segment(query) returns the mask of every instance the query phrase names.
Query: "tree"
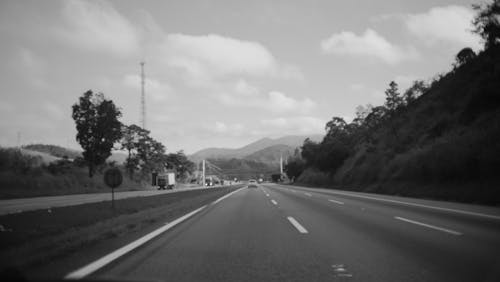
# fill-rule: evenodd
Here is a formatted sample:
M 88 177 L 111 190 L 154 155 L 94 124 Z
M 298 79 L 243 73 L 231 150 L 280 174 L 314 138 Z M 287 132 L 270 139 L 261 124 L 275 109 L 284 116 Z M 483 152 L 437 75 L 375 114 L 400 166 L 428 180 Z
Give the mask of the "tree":
M 418 80 L 414 81 L 411 87 L 407 89 L 403 95 L 403 99 L 405 104 L 408 105 L 414 101 L 429 89 L 428 85 L 422 80 Z
M 89 177 L 92 177 L 95 172 L 96 167 L 105 163 L 106 159 L 111 155 L 111 150 L 113 146 L 121 137 L 121 129 L 122 125 L 118 118 L 121 117 L 121 112 L 114 104 L 112 100 L 107 100 L 102 93 L 93 93 L 90 89 L 80 97 L 78 102 L 72 106 L 72 116 L 75 121 L 77 132 L 76 139 L 80 144 L 83 149 L 83 157 L 87 164 L 88 168 Z
M 133 179 L 133 174 L 135 170 L 139 169 L 140 160 L 137 154 L 138 153 L 137 148 L 140 138 L 148 135 L 148 132 L 140 127 L 134 124 L 129 126 L 123 125 L 122 129 L 121 150 L 127 150 L 128 154 L 125 164 L 130 179 Z
M 319 154 L 319 144 L 311 140 L 309 139 L 311 138 L 306 138 L 303 143 L 302 147 L 301 148 L 301 153 L 302 159 L 306 162 L 308 166 L 314 166 L 316 162 L 317 157 Z
M 374 136 L 375 132 L 387 118 L 387 109 L 383 106 L 375 106 L 377 107 L 373 107 L 370 113 L 365 119 L 364 122 L 364 129 L 365 127 L 364 133 L 366 140 L 371 143 L 375 141 Z
M 403 103 L 403 99 L 400 94 L 399 92 L 397 83 L 393 81 L 391 81 L 389 85 L 389 88 L 385 91 L 386 97 L 385 105 L 389 112 L 392 113 L 396 111 Z
M 165 159 L 166 161 L 166 167 L 170 169 L 174 169 L 177 173 L 177 177 L 182 180 L 186 179 L 195 169 L 195 164 L 189 160 L 185 154 L 181 149 L 179 152 L 167 154 Z
M 165 165 L 165 153 L 166 149 L 164 145 L 156 140 L 149 136 L 149 131 L 143 130 L 136 144 L 137 150 L 137 155 L 140 161 L 140 167 L 143 174 L 144 175 L 151 173 L 152 171 L 159 170 L 163 169 Z
M 343 118 L 339 117 L 334 117 L 326 124 L 325 129 L 327 133 L 326 132 L 326 137 L 331 138 L 337 137 L 340 135 L 344 134 L 347 126 L 347 124 Z
M 367 106 L 358 105 L 355 110 L 355 114 L 356 116 L 352 122 L 358 125 L 362 125 L 367 116 L 369 115 L 373 108 L 374 107 L 370 104 L 365 105 Z
M 483 5 L 473 5 L 473 7 L 477 12 L 477 14 L 473 21 L 475 27 L 474 31 L 482 37 L 485 41 L 485 50 L 500 44 L 500 0 L 493 0 L 491 3 Z
M 457 54 L 455 58 L 456 61 L 455 66 L 457 67 L 462 65 L 466 63 L 472 59 L 477 55 L 475 53 L 471 48 L 467 47 L 465 48 L 464 48 L 458 53 Z
M 290 159 L 289 159 L 287 163 L 284 168 L 284 170 L 287 175 L 289 179 L 293 179 L 294 180 L 298 178 L 301 175 L 305 168 L 305 162 L 299 157 L 294 157 Z

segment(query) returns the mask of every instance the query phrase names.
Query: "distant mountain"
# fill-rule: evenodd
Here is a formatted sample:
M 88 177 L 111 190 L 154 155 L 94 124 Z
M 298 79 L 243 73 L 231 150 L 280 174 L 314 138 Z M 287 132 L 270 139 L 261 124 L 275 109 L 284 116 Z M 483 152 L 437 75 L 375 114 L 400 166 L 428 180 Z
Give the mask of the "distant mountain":
M 275 139 L 267 138 L 263 138 L 240 148 L 233 149 L 227 148 L 209 148 L 201 150 L 188 157 L 195 162 L 203 159 L 221 159 L 244 158 L 269 147 L 276 145 L 285 145 L 294 149 L 301 146 L 306 138 L 309 138 L 314 141 L 321 141 L 324 136 L 318 134 L 308 136 L 300 135 L 287 136 Z M 268 152 L 274 154 L 274 150 L 269 150 Z M 263 157 L 262 153 L 261 155 L 258 159 Z
M 284 160 L 288 157 L 293 155 L 296 148 L 287 145 L 279 144 L 270 146 L 258 151 L 244 157 L 244 159 L 249 160 L 265 163 L 274 163 L 278 164 L 282 156 Z

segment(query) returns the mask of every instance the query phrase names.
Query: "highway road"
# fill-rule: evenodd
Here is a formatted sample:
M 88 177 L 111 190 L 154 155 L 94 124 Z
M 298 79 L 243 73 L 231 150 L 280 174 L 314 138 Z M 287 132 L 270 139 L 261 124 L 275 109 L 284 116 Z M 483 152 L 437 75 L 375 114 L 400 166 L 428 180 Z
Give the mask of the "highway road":
M 244 188 L 219 201 L 206 206 L 184 221 L 138 248 L 89 274 L 91 278 L 154 279 L 164 281 L 399 281 L 500 281 L 500 209 L 496 208 L 411 199 L 369 194 L 266 184 L 256 188 Z
M 0 215 L 23 212 L 27 211 L 52 208 L 57 207 L 77 205 L 105 201 L 111 201 L 111 188 L 108 193 L 99 193 L 79 194 L 56 196 L 50 196 L 14 199 L 0 200 Z M 191 190 L 205 189 L 206 187 L 194 186 L 196 187 L 183 187 L 179 189 L 167 190 L 158 190 L 156 189 L 146 190 L 115 192 L 115 199 L 122 199 L 134 197 L 145 197 Z

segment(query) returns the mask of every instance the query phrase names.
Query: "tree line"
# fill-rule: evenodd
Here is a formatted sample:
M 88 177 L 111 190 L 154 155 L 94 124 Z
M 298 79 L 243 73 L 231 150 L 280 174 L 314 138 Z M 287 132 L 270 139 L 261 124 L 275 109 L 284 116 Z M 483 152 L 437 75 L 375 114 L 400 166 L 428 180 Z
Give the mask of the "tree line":
M 160 142 L 151 137 L 149 131 L 135 124 L 125 125 L 118 120 L 122 115 L 121 111 L 113 102 L 105 97 L 103 93 L 97 93 L 87 90 L 72 107 L 72 116 L 75 122 L 77 131 L 76 139 L 83 149 L 82 158 L 88 168 L 89 178 L 94 175 L 98 167 L 104 165 L 106 161 L 111 155 L 113 149 L 125 150 L 127 154 L 124 166 L 131 180 L 137 172 L 142 179 L 155 171 L 160 171 L 164 169 L 174 169 L 177 173 L 177 177 L 182 180 L 188 177 L 195 170 L 195 164 L 189 160 L 182 150 L 175 153 L 166 154 L 166 147 Z
M 420 96 L 426 93 L 443 77 L 439 75 L 429 84 L 422 80 L 417 80 L 405 91 L 401 93 L 396 82 L 391 81 L 385 91 L 385 101 L 383 105 L 377 106 L 368 105 L 357 107 L 355 117 L 349 124 L 341 117 L 334 116 L 325 126 L 326 135 L 321 142 L 314 142 L 309 139 L 305 140 L 301 148 L 295 152 L 294 156 L 288 160 L 285 170 L 288 176 L 293 179 L 299 177 L 304 170 L 309 167 L 333 174 L 343 165 L 344 161 L 356 152 L 355 147 L 360 144 L 366 144 L 366 150 L 372 150 L 377 144 L 377 135 L 381 126 L 386 129 L 387 137 L 391 142 L 394 152 L 402 151 L 407 140 L 401 140 L 407 136 L 401 137 L 398 129 L 402 127 L 401 120 L 397 118 L 417 101 Z M 477 14 L 473 21 L 474 31 L 482 37 L 485 51 L 500 48 L 500 0 L 494 0 L 487 4 L 473 6 Z M 457 53 L 452 72 L 458 69 L 476 57 L 475 52 L 467 46 Z

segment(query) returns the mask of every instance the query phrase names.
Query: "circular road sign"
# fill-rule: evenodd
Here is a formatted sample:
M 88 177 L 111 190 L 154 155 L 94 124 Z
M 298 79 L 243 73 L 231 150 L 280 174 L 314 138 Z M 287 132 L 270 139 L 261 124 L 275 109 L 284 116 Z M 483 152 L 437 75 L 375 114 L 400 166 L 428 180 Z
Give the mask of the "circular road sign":
M 107 170 L 104 175 L 104 182 L 110 187 L 114 189 L 120 185 L 122 184 L 123 178 L 121 171 L 117 168 L 111 168 Z

